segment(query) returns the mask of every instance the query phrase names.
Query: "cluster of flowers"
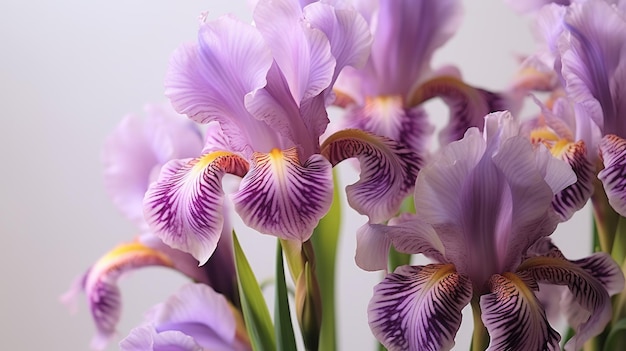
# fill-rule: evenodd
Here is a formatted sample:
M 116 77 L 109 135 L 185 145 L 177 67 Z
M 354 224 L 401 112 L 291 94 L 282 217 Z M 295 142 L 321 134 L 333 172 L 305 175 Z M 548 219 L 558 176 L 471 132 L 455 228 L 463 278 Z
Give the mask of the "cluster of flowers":
M 247 300 L 253 290 L 242 283 L 242 262 L 228 217 L 234 210 L 251 229 L 279 238 L 295 287 L 296 312 L 306 349 L 324 349 L 320 331 L 333 317 L 324 312 L 327 297 L 316 260 L 325 259 L 312 243 L 334 200 L 333 166 L 349 158 L 358 159 L 361 179 L 345 189 L 349 206 L 369 219 L 357 232 L 356 263 L 361 269 L 386 273 L 375 288 L 367 311 L 372 334 L 389 350 L 450 350 L 461 321 L 461 310 L 470 303 L 475 315 L 474 350 L 557 350 L 562 337 L 551 325 L 545 309 L 559 303 L 573 334 L 565 344 L 566 350 L 577 350 L 592 337 L 604 335 L 626 317 L 623 271 L 617 263 L 624 260 L 626 236 L 618 226 L 626 208 L 626 0 L 511 1 L 519 11 L 532 12 L 544 41 L 541 50 L 524 61 L 518 78 L 507 91 L 491 92 L 465 83 L 455 67 L 431 68 L 432 54 L 456 32 L 462 15 L 460 0 L 341 1 L 261 0 L 254 6 L 254 25 L 226 15 L 212 22 L 201 17 L 197 42 L 181 46 L 172 57 L 165 81 L 165 93 L 176 113 L 165 107 L 150 107 L 146 119 L 128 116 L 105 143 L 105 183 L 115 203 L 135 223 L 142 235 L 102 256 L 78 281 L 70 294 L 85 292 L 98 331 L 92 346 L 102 349 L 114 333 L 121 311 L 118 279 L 123 273 L 152 265 L 176 269 L 193 281 L 147 314 L 146 323 L 132 330 L 119 346 L 124 350 L 238 350 L 291 349 L 293 335 L 268 335 L 254 313 L 259 307 Z M 568 260 L 549 238 L 559 223 L 569 219 L 591 199 L 595 210 L 599 252 L 579 260 Z M 449 106 L 449 123 L 440 133 L 441 149 L 431 154 L 425 145 L 433 130 L 423 102 L 439 97 Z M 541 111 L 521 121 L 514 117 L 527 95 L 548 97 L 534 99 Z M 227 173 L 241 178 L 238 189 L 226 200 L 221 181 Z M 423 254 L 433 261 L 430 265 L 410 266 L 410 254 Z M 330 123 L 327 110 L 332 104 L 343 111 L 336 125 Z M 286 324 L 275 315 L 274 323 Z

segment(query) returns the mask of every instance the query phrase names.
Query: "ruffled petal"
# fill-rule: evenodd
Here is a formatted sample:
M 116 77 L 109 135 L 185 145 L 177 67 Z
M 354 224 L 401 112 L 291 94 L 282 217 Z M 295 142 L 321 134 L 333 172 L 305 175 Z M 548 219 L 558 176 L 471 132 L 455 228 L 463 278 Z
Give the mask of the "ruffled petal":
M 445 263 L 450 262 L 445 258 L 447 253 L 445 244 L 443 243 L 436 230 L 430 225 L 422 221 L 418 215 L 405 213 L 398 217 L 390 219 L 385 235 L 389 236 L 396 250 L 404 253 L 415 254 L 422 254 L 441 263 Z
M 221 179 L 225 173 L 233 174 L 241 177 L 248 172 L 248 164 L 246 160 L 232 153 L 217 151 L 195 159 L 177 160 L 171 161 L 164 166 L 158 180 L 149 187 L 144 200 L 144 212 L 149 226 L 153 233 L 171 247 L 190 253 L 203 265 L 212 254 L 220 237 L 224 221 L 222 205 L 224 193 L 221 187 Z
M 461 22 L 462 10 L 460 2 L 455 0 L 423 1 L 417 2 L 410 0 L 401 1 L 379 1 L 378 17 L 374 23 L 374 41 L 372 45 L 371 64 L 371 70 L 376 73 L 379 89 L 378 93 L 384 95 L 402 95 L 407 94 L 422 75 L 429 70 L 433 52 L 446 42 L 456 31 Z
M 359 68 L 365 65 L 369 55 L 372 38 L 368 25 L 364 18 L 356 11 L 352 8 L 345 7 L 340 8 L 324 3 L 318 2 L 305 7 L 303 11 L 305 19 L 314 27 L 322 31 L 327 37 L 331 46 L 331 52 L 335 58 L 336 62 L 335 72 L 333 76 L 333 82 L 343 67 L 348 66 Z
M 610 204 L 616 212 L 623 216 L 626 216 L 626 140 L 614 135 L 608 135 L 602 138 L 600 145 L 600 149 L 604 165 L 604 169 L 597 174 L 602 183 Z
M 578 350 L 586 340 L 600 333 L 611 319 L 611 301 L 608 294 L 621 290 L 624 285 L 624 277 L 618 265 L 605 254 L 598 254 L 579 261 L 567 261 L 559 251 L 555 250 L 547 256 L 532 257 L 524 261 L 518 268 L 518 272 L 525 274 L 530 274 L 535 281 L 559 285 L 564 285 L 568 287 L 570 294 L 568 303 L 573 305 L 567 309 L 569 323 L 576 333 L 568 342 L 565 347 L 566 350 Z
M 449 76 L 440 76 L 422 83 L 412 94 L 407 103 L 408 106 L 416 106 L 436 97 L 442 98 L 445 104 L 448 105 L 450 113 L 449 123 L 440 133 L 440 141 L 443 146 L 453 141 L 461 139 L 468 128 L 475 127 L 482 129 L 484 122 L 484 116 L 492 112 L 505 110 L 509 110 L 515 112 L 516 107 L 512 100 L 503 94 L 496 93 L 467 85 L 457 77 Z
M 368 306 L 368 321 L 371 329 L 377 339 L 390 351 L 401 350 L 450 350 L 454 345 L 454 338 L 461 322 L 461 311 L 469 302 L 472 296 L 472 289 L 470 281 L 463 275 L 458 274 L 455 270 L 453 265 L 430 265 L 426 266 L 399 266 L 394 273 L 386 276 L 383 281 L 374 287 L 374 294 Z
M 250 172 L 243 179 L 237 192 L 233 194 L 235 209 L 242 218 L 245 224 L 259 232 L 276 236 L 281 238 L 302 241 L 308 240 L 319 221 L 329 209 L 332 199 L 333 186 L 331 165 L 320 155 L 312 155 L 304 164 L 300 163 L 296 148 L 282 150 L 275 149 L 267 154 L 256 153 Z
M 193 123 L 183 116 L 175 114 L 173 110 L 164 106 L 148 105 L 145 109 L 147 118 L 143 119 L 135 115 L 127 115 L 107 138 L 102 151 L 102 157 L 104 169 L 104 185 L 113 202 L 127 218 L 131 220 L 138 228 L 146 229 L 142 208 L 142 201 L 149 184 L 158 173 L 159 168 L 170 159 L 192 157 L 198 154 L 202 148 L 202 136 Z
M 271 49 L 274 58 L 283 75 L 295 102 L 299 105 L 301 101 L 310 98 L 319 94 L 331 84 L 336 63 L 331 53 L 331 48 L 327 37 L 323 32 L 312 27 L 303 19 L 302 10 L 297 2 L 285 0 L 259 2 L 254 12 L 255 24 Z
M 261 88 L 266 85 L 266 75 L 273 61 L 271 53 L 257 29 L 229 16 L 224 16 L 215 21 L 201 24 L 198 37 L 198 43 L 183 45 L 172 56 L 165 81 L 165 93 L 176 110 L 201 123 L 205 123 L 215 120 L 219 121 L 230 140 L 230 144 L 236 146 L 236 151 L 242 151 L 250 144 L 255 142 L 255 134 L 266 132 L 270 136 L 274 134 L 268 126 L 252 118 L 244 106 L 244 96 Z
M 543 307 L 531 290 L 538 290 L 537 283 L 525 281 L 520 277 L 512 273 L 504 273 L 503 275 L 495 274 L 489 281 L 491 293 L 480 297 L 481 318 L 490 335 L 489 351 L 510 350 L 559 350 L 560 335 L 551 327 L 547 320 Z
M 387 138 L 374 135 L 360 130 L 351 129 L 341 131 L 332 135 L 322 144 L 321 153 L 331 162 L 333 166 L 346 159 L 356 157 L 360 161 L 361 172 L 359 181 L 346 187 L 347 197 L 349 205 L 360 213 L 368 216 L 371 223 L 379 223 L 388 219 L 395 215 L 404 198 L 413 190 L 416 178 L 423 161 L 414 152 L 403 145 Z

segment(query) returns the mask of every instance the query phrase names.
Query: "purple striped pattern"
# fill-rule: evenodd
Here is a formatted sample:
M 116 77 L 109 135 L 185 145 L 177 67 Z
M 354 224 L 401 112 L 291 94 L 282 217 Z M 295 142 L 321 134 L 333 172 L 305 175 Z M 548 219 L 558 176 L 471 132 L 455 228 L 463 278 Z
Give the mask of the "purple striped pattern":
M 600 150 L 604 165 L 604 169 L 598 173 L 598 178 L 601 180 L 610 203 L 614 210 L 623 216 L 626 216 L 626 140 L 614 135 L 608 135 L 603 137 L 600 143 Z
M 562 221 L 568 220 L 574 213 L 582 208 L 587 202 L 593 191 L 593 186 L 594 168 L 587 156 L 586 146 L 582 140 L 576 143 L 571 143 L 561 156 L 561 159 L 569 164 L 576 175 L 577 180 L 574 184 L 570 185 L 555 195 L 552 201 L 552 206 L 559 215 Z
M 410 350 L 431 351 L 450 350 L 454 345 L 454 339 L 462 319 L 461 311 L 470 301 L 472 294 L 472 288 L 469 279 L 465 276 L 457 273 L 453 265 L 429 265 L 425 266 L 399 266 L 394 273 L 386 276 L 383 281 L 374 287 L 374 295 L 368 306 L 368 319 L 370 327 L 376 337 L 389 351 L 402 350 Z
M 327 212 L 331 205 L 333 188 L 331 165 L 320 155 L 313 155 L 302 165 L 299 160 L 296 147 L 285 150 L 274 149 L 269 153 L 255 153 L 253 164 L 250 171 L 241 182 L 239 191 L 233 194 L 233 200 L 236 210 L 246 225 L 262 233 L 273 235 L 281 238 L 302 241 L 308 240 L 319 221 Z
M 151 230 L 165 243 L 172 247 L 191 254 L 203 265 L 212 254 L 220 237 L 224 220 L 223 211 L 223 200 L 224 194 L 221 183 L 222 177 L 226 172 L 241 177 L 248 171 L 248 164 L 246 160 L 234 154 L 226 152 L 213 152 L 194 159 L 176 160 L 171 161 L 164 166 L 157 182 L 151 184 L 144 199 L 144 213 Z
M 346 187 L 347 196 L 350 206 L 360 213 L 368 216 L 371 223 L 379 223 L 390 218 L 396 214 L 403 199 L 413 191 L 417 175 L 422 165 L 423 161 L 415 152 L 403 145 L 388 138 L 379 136 L 356 129 L 348 129 L 336 133 L 331 136 L 323 143 L 321 153 L 330 161 L 333 166 L 346 159 L 354 157 L 359 159 L 361 167 L 360 181 Z

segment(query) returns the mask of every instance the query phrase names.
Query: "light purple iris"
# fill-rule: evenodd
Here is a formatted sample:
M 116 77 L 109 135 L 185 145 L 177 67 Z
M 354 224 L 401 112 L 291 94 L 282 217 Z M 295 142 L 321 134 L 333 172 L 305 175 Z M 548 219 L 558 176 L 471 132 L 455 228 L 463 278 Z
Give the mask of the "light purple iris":
M 97 332 L 92 342 L 92 348 L 103 349 L 113 336 L 122 311 L 120 290 L 117 285 L 118 279 L 126 273 L 145 267 L 160 266 L 176 270 L 195 281 L 209 285 L 235 303 L 236 295 L 236 285 L 230 236 L 224 236 L 217 253 L 212 257 L 210 264 L 199 268 L 196 260 L 189 254 L 169 247 L 150 232 L 143 218 L 142 202 L 149 183 L 155 179 L 162 165 L 173 158 L 194 156 L 202 149 L 203 139 L 199 129 L 185 117 L 177 114 L 169 106 L 147 105 L 145 119 L 135 115 L 127 115 L 106 140 L 102 155 L 104 166 L 104 181 L 106 188 L 114 203 L 122 213 L 134 223 L 141 234 L 138 239 L 120 245 L 104 255 L 89 268 L 64 297 L 65 301 L 73 300 L 76 294 L 81 291 L 86 294 Z M 229 233 L 230 227 L 225 225 L 225 230 Z
M 445 147 L 435 160 L 422 169 L 417 179 L 414 197 L 417 216 L 404 216 L 390 222 L 390 226 L 370 225 L 367 230 L 388 236 L 398 251 L 416 254 L 421 253 L 433 259 L 435 263 L 423 266 L 401 266 L 376 286 L 368 308 L 369 324 L 375 336 L 390 350 L 449 350 L 454 344 L 454 338 L 461 321 L 461 309 L 473 299 L 479 302 L 482 320 L 490 336 L 489 350 L 557 350 L 560 336 L 548 323 L 544 310 L 534 293 L 543 284 L 563 285 L 568 288 L 564 301 L 569 307 L 568 321 L 577 333 L 566 345 L 566 350 L 578 350 L 585 340 L 600 333 L 611 317 L 610 295 L 623 289 L 624 278 L 619 268 L 608 255 L 601 253 L 576 261 L 569 261 L 547 239 L 561 220 L 553 208 L 553 196 L 576 180 L 572 170 L 563 162 L 555 158 L 542 146 L 536 148 L 519 133 L 518 124 L 507 111 L 486 116 L 483 135 L 475 128 L 469 129 L 464 138 Z
M 151 229 L 168 245 L 190 253 L 203 264 L 211 256 L 222 231 L 224 194 L 220 180 L 227 173 L 242 177 L 239 190 L 232 194 L 235 209 L 246 225 L 260 232 L 296 241 L 306 241 L 322 216 L 328 211 L 332 196 L 332 166 L 348 157 L 359 157 L 362 167 L 361 180 L 348 189 L 348 201 L 356 209 L 377 223 L 395 214 L 402 200 L 411 190 L 419 165 L 413 154 L 390 140 L 356 130 L 342 131 L 330 137 L 320 146 L 320 137 L 329 123 L 325 106 L 332 97 L 332 85 L 344 66 L 361 66 L 367 58 L 371 40 L 366 21 L 353 9 L 340 6 L 341 2 L 318 2 L 303 6 L 293 0 L 259 1 L 254 11 L 254 25 L 246 24 L 228 15 L 211 22 L 201 21 L 197 43 L 184 45 L 174 53 L 166 79 L 166 93 L 177 111 L 200 123 L 217 122 L 210 132 L 200 157 L 172 161 L 164 167 L 157 182 L 152 184 L 145 197 L 144 210 Z
M 371 54 L 365 66 L 359 69 L 348 67 L 341 73 L 334 89 L 337 96 L 336 104 L 347 109 L 342 121 L 346 127 L 365 130 L 397 140 L 417 151 L 421 157 L 425 157 L 429 138 L 433 129 L 421 104 L 432 98 L 439 97 L 450 107 L 449 125 L 439 134 L 442 144 L 461 138 L 466 129 L 473 126 L 482 127 L 482 118 L 489 112 L 512 108 L 509 99 L 502 94 L 497 94 L 469 86 L 463 82 L 457 69 L 453 67 L 445 67 L 435 70 L 431 66 L 433 54 L 452 37 L 460 25 L 462 17 L 461 1 L 455 0 L 426 1 L 420 0 L 405 0 L 391 1 L 370 0 L 356 1 L 362 14 L 369 22 L 373 37 Z
M 600 149 L 605 168 L 597 175 L 603 184 L 610 203 L 617 212 L 626 215 L 626 195 L 624 178 L 620 176 L 626 168 L 624 146 L 626 135 L 626 123 L 623 117 L 626 113 L 626 89 L 623 83 L 626 79 L 626 1 L 598 0 L 574 1 L 568 6 L 547 5 L 538 14 L 537 27 L 546 44 L 546 51 L 537 55 L 544 58 L 544 63 L 551 64 L 559 77 L 564 96 L 553 102 L 550 109 L 544 107 L 545 125 L 561 138 L 572 140 L 583 140 L 586 145 L 591 171 L 599 161 L 599 154 L 595 151 Z
M 225 298 L 206 285 L 202 284 L 189 284 L 184 286 L 174 295 L 148 312 L 144 323 L 131 331 L 129 335 L 120 343 L 120 349 L 124 351 L 173 351 L 243 351 L 252 350 L 243 324 L 243 320 L 238 310 L 234 309 Z

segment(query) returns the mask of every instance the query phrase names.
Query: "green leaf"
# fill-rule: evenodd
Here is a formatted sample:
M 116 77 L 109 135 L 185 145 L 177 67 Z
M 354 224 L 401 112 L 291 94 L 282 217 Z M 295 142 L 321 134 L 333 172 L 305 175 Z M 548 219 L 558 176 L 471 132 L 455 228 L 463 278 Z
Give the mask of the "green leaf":
M 285 276 L 283 260 L 283 254 L 280 241 L 277 241 L 276 266 L 276 278 L 275 301 L 275 313 L 274 317 L 275 321 L 275 332 L 277 344 L 277 351 L 291 351 L 296 350 L 296 345 L 288 301 L 288 292 L 285 280 Z
M 622 350 L 626 347 L 626 317 L 615 324 L 611 329 L 606 339 L 603 350 L 605 351 Z
M 333 201 L 329 212 L 322 218 L 317 226 L 311 239 L 314 248 L 316 259 L 316 263 L 315 272 L 319 283 L 322 302 L 322 320 L 319 349 L 326 351 L 334 351 L 338 348 L 336 344 L 335 289 L 336 257 L 339 234 L 341 215 L 341 209 L 338 183 L 336 175 L 334 178 L 334 188 Z
M 247 259 L 245 256 L 234 231 L 233 232 L 233 242 L 237 274 L 239 291 L 243 315 L 247 331 L 254 351 L 271 351 L 276 350 L 276 344 L 274 336 L 273 326 L 267 305 L 262 294 L 261 290 Z

